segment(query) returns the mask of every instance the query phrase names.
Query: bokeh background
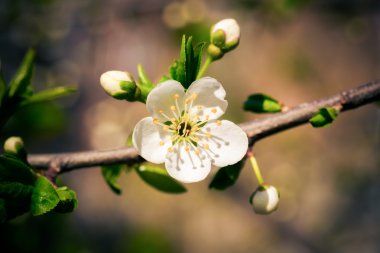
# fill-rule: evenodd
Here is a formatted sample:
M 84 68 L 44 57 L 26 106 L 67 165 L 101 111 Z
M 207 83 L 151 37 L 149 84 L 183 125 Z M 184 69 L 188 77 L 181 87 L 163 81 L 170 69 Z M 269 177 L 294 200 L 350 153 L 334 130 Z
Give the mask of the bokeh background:
M 123 147 L 136 122 L 147 114 L 144 104 L 115 101 L 106 95 L 99 85 L 99 75 L 108 70 L 127 70 L 136 76 L 136 65 L 142 63 L 151 78 L 156 81 L 168 71 L 168 66 L 178 57 L 181 34 L 193 35 L 196 41 L 208 40 L 210 25 L 224 18 L 235 18 L 241 26 L 241 42 L 238 48 L 210 67 L 207 74 L 218 79 L 226 88 L 229 107 L 225 118 L 240 122 L 264 116 L 243 112 L 242 103 L 250 93 L 261 92 L 269 94 L 290 106 L 327 96 L 380 77 L 380 6 L 377 0 L 326 0 L 322 1 L 304 0 L 211 0 L 163 1 L 151 0 L 95 0 L 0 0 L 0 55 L 6 79 L 10 80 L 28 47 L 35 47 L 37 51 L 37 62 L 33 84 L 37 87 L 75 84 L 79 89 L 77 94 L 54 103 L 43 104 L 22 110 L 9 122 L 1 140 L 13 134 L 24 137 L 28 150 L 32 153 L 47 153 Z M 278 211 L 269 216 L 255 215 L 247 199 L 258 185 L 249 166 L 245 167 L 236 185 L 224 192 L 208 189 L 209 177 L 204 182 L 188 185 L 188 192 L 181 195 L 171 195 L 159 192 L 147 185 L 134 173 L 123 175 L 121 179 L 124 194 L 117 196 L 110 191 L 102 178 L 99 168 L 84 169 L 61 175 L 60 180 L 77 192 L 79 207 L 74 213 L 66 215 L 48 215 L 41 217 L 22 216 L 9 223 L 1 225 L 0 239 L 2 250 L 7 248 L 6 252 L 103 252 L 182 253 L 207 252 L 211 253 L 276 252 L 380 252 L 380 108 L 373 104 L 342 114 L 333 125 L 325 129 L 315 129 L 307 125 L 262 140 L 254 147 L 265 180 L 281 189 L 281 202 Z

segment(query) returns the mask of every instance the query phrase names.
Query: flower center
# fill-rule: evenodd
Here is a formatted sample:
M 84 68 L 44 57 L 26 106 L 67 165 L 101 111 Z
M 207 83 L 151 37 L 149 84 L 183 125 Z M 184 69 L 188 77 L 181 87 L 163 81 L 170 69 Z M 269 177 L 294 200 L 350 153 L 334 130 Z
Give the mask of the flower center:
M 189 124 L 185 122 L 183 122 L 179 124 L 177 132 L 180 136 L 186 137 L 189 136 L 190 133 L 192 129 L 192 126 Z

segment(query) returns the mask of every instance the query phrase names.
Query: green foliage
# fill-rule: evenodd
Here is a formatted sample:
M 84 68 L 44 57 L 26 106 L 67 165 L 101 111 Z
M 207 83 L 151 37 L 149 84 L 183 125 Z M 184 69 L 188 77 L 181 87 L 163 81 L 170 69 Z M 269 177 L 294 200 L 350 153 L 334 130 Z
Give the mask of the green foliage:
M 60 201 L 60 198 L 54 187 L 50 181 L 45 177 L 44 176 L 40 176 L 36 181 L 33 191 L 31 199 L 31 213 L 35 216 L 44 214 L 51 211 L 57 206 Z
M 38 103 L 52 100 L 65 96 L 69 95 L 75 92 L 77 88 L 71 87 L 56 87 L 49 89 L 45 90 L 35 93 L 30 97 L 26 99 L 21 103 L 20 102 L 20 106 L 25 106 L 34 103 Z
M 56 191 L 59 197 L 59 201 L 57 205 L 54 209 L 55 212 L 64 213 L 72 212 L 77 207 L 78 203 L 76 196 L 76 193 L 68 188 L 69 187 L 64 186 L 64 187 L 57 188 Z
M 192 42 L 192 37 L 187 38 L 183 34 L 181 46 L 180 58 L 171 65 L 169 69 L 171 78 L 180 82 L 186 90 L 190 86 L 192 82 L 196 80 L 200 67 L 203 49 L 206 43 L 198 43 L 194 48 Z
M 113 192 L 119 195 L 122 193 L 121 187 L 120 186 L 117 182 L 120 176 L 122 171 L 125 169 L 125 165 L 121 165 L 117 164 L 119 165 L 114 165 L 102 166 L 101 169 L 102 174 L 106 182 Z
M 33 185 L 35 181 L 36 177 L 36 176 L 31 167 L 27 164 L 21 160 L 15 157 L 6 155 L 4 156 L 0 156 L 0 182 L 6 181 L 7 182 L 19 182 L 23 184 L 29 185 Z
M 315 114 L 309 121 L 313 127 L 317 128 L 326 127 L 332 124 L 332 123 L 336 118 L 338 116 L 338 112 L 335 108 L 331 107 L 327 107 L 325 108 L 321 108 L 318 113 Z
M 136 170 L 138 174 L 146 183 L 159 190 L 168 193 L 183 193 L 187 191 L 185 187 L 181 184 L 176 181 L 171 177 L 168 174 L 166 170 L 158 166 L 157 166 L 150 164 L 144 164 L 136 168 Z
M 17 96 L 20 97 L 26 94 L 27 89 L 30 84 L 34 68 L 35 52 L 33 49 L 30 49 L 26 54 L 22 63 L 18 71 L 11 82 L 10 81 L 9 91 L 8 93 L 9 97 L 13 97 Z
M 265 94 L 257 93 L 258 94 L 254 94 L 250 95 L 244 103 L 244 110 L 256 113 L 272 113 L 279 112 L 283 109 L 281 105 L 278 101 L 271 97 Z
M 3 181 L 1 182 L 0 183 L 0 198 L 6 199 L 13 198 L 23 199 L 29 197 L 32 192 L 33 188 L 33 186 L 29 185 L 25 185 L 21 183 L 17 182 L 9 182 Z
M 242 169 L 244 166 L 245 159 L 242 159 L 242 160 L 232 165 L 220 168 L 209 185 L 210 190 L 211 189 L 224 190 L 233 185 L 234 185 L 238 178 Z
M 152 82 L 147 75 L 141 64 L 140 63 L 137 67 L 138 73 L 138 77 L 140 85 L 145 86 L 154 86 Z

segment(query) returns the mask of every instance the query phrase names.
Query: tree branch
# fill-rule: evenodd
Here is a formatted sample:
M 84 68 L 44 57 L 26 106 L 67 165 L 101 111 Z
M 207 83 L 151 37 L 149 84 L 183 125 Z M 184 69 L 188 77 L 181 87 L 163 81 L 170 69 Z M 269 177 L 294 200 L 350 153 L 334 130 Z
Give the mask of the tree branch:
M 273 114 L 267 117 L 243 123 L 239 125 L 247 134 L 250 139 L 250 146 L 259 140 L 272 135 L 308 122 L 311 117 L 323 107 L 337 107 L 342 108 L 341 112 L 362 106 L 380 99 L 380 79 L 340 93 L 334 96 L 298 105 L 284 112 Z M 138 155 L 134 148 L 118 148 L 120 149 L 66 153 L 54 154 L 29 155 L 28 160 L 31 165 L 36 168 L 51 171 L 58 174 L 76 169 L 98 166 L 125 163 L 134 164 L 145 160 Z

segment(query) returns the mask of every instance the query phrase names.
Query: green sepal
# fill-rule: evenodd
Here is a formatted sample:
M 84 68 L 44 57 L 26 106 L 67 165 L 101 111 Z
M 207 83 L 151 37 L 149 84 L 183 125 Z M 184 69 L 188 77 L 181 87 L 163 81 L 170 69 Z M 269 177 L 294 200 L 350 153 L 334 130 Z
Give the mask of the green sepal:
M 0 182 L 0 198 L 25 198 L 30 196 L 33 190 L 33 186 L 29 185 L 25 185 L 21 183 L 17 182 L 7 182 L 4 181 Z
M 245 159 L 242 159 L 242 160 L 232 165 L 226 166 L 219 169 L 215 175 L 209 186 L 210 189 L 224 190 L 231 186 L 235 184 L 238 178 L 243 167 L 244 167 Z
M 33 49 L 29 49 L 27 52 L 19 69 L 10 83 L 8 95 L 9 97 L 13 97 L 17 96 L 20 97 L 26 95 L 25 93 L 30 85 L 31 80 L 33 72 L 35 56 L 35 52 Z
M 180 55 L 180 59 L 175 61 L 169 68 L 171 78 L 180 82 L 185 89 L 186 89 L 190 86 L 192 82 L 196 80 L 199 70 L 201 62 L 202 54 L 205 43 L 199 43 L 193 48 L 192 37 L 187 37 L 183 35 L 182 39 Z
M 119 164 L 115 165 L 112 165 L 102 166 L 101 169 L 102 174 L 107 184 L 111 189 L 113 192 L 119 195 L 122 193 L 121 187 L 120 186 L 117 182 L 120 176 L 122 171 L 125 169 L 125 165 Z
M 19 182 L 28 185 L 33 185 L 36 179 L 36 176 L 31 167 L 27 164 L 18 158 L 14 156 L 8 155 L 2 155 L 4 156 L 0 156 L 0 181 Z
M 68 187 L 64 186 L 65 187 L 60 187 L 56 189 L 56 191 L 59 197 L 59 203 L 55 206 L 54 211 L 56 212 L 63 213 L 67 213 L 71 212 L 77 208 L 78 203 L 77 199 L 76 194 L 74 191 L 69 189 Z
M 243 105 L 244 110 L 256 113 L 271 113 L 280 112 L 282 109 L 282 105 L 275 99 L 265 94 L 259 93 L 255 94 L 250 95 L 244 103 L 244 107 Z
M 175 193 L 173 194 L 183 193 L 187 191 L 185 187 L 181 184 L 176 181 L 171 177 L 169 175 L 166 170 L 158 166 L 153 165 L 149 164 L 145 164 L 143 165 L 138 166 L 140 167 L 136 167 L 137 174 L 141 177 L 141 179 L 154 188 L 161 191 L 168 193 Z
M 69 95 L 75 92 L 76 92 L 77 89 L 73 87 L 57 87 L 45 90 L 35 93 L 23 101 L 20 105 L 23 106 L 35 103 L 43 102 L 51 100 Z
M 321 108 L 318 113 L 315 114 L 309 121 L 313 127 L 317 128 L 326 127 L 332 124 L 332 122 L 337 118 L 339 111 L 332 107 L 324 107 L 326 108 Z
M 60 200 L 59 196 L 51 182 L 45 177 L 43 176 L 39 176 L 36 181 L 35 186 L 32 193 L 31 202 L 31 212 L 33 216 L 36 216 L 41 215 L 47 213 L 51 211 L 57 206 L 60 201 Z

